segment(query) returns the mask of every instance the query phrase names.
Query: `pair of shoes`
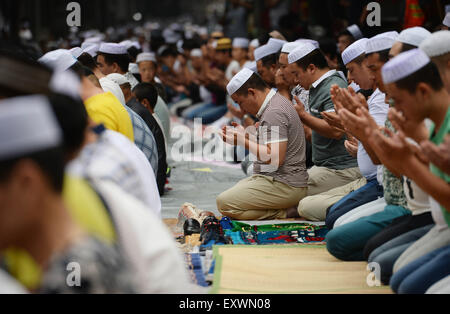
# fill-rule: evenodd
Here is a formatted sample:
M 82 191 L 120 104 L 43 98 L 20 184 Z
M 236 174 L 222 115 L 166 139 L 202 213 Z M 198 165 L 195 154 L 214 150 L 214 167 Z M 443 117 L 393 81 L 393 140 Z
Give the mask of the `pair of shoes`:
M 188 236 L 193 234 L 200 233 L 201 229 L 200 223 L 195 219 L 191 218 L 188 218 L 184 223 L 183 228 L 184 232 L 184 236 Z
M 201 228 L 200 236 L 200 240 L 203 244 L 208 244 L 212 239 L 215 244 L 221 243 L 225 243 L 224 244 L 228 243 L 224 236 L 224 232 L 222 227 L 220 223 L 216 217 L 212 216 L 207 216 L 203 221 Z

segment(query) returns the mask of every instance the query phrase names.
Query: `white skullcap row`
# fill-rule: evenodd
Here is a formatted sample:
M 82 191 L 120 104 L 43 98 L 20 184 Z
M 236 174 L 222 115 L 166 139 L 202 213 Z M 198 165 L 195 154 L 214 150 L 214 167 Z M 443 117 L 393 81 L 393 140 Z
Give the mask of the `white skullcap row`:
M 257 66 L 256 61 L 247 61 L 244 65 L 244 66 L 242 67 L 247 68 L 256 73 L 257 73 Z
M 123 45 L 126 49 L 128 49 L 134 46 L 135 48 L 140 49 L 141 49 L 141 47 L 139 43 L 136 41 L 126 40 L 119 43 L 119 44 Z
M 368 54 L 381 51 L 388 49 L 390 49 L 394 43 L 397 39 L 399 33 L 395 31 L 392 31 L 388 32 L 382 33 L 371 38 L 367 41 L 366 50 L 366 54 Z
M 450 12 L 448 12 L 445 17 L 442 23 L 444 23 L 442 24 L 448 27 L 450 27 Z
M 69 50 L 61 49 L 57 49 L 47 53 L 38 60 L 40 63 L 45 65 L 57 72 L 66 70 L 76 63 L 77 61 L 70 52 Z
M 115 55 L 119 55 L 128 54 L 127 49 L 126 47 L 120 44 L 114 43 L 102 43 L 99 48 L 98 52 L 103 53 L 111 54 Z
M 150 52 L 146 52 L 138 54 L 136 59 L 136 63 L 139 64 L 140 62 L 149 61 L 156 63 L 156 57 L 154 53 Z
M 61 131 L 47 98 L 41 95 L 34 95 L 30 96 L 10 98 L 0 101 L 0 160 L 6 160 L 18 157 L 56 147 L 61 144 L 62 138 Z
M 318 50 L 320 47 L 319 42 L 315 40 L 310 39 L 306 39 L 300 38 L 302 39 L 297 39 L 296 42 L 303 43 L 309 43 L 316 47 Z
M 203 53 L 202 55 L 202 50 L 198 48 L 194 48 L 196 49 L 192 49 L 190 55 L 192 57 L 202 57 Z
M 270 38 L 268 42 L 264 45 L 256 49 L 255 49 L 254 53 L 255 61 L 257 61 L 267 56 L 278 53 L 281 49 L 283 45 L 288 42 L 282 40 L 271 38 Z
M 288 63 L 291 64 L 303 58 L 307 55 L 311 53 L 313 51 L 317 49 L 313 44 L 306 42 L 308 43 L 306 43 L 295 49 L 288 55 Z
M 346 65 L 352 61 L 366 52 L 366 45 L 368 40 L 367 38 L 363 38 L 356 41 L 345 49 L 342 53 L 342 59 L 344 63 L 344 65 Z
M 237 90 L 242 87 L 254 73 L 254 72 L 247 68 L 244 68 L 236 74 L 230 81 L 227 86 L 227 91 L 230 96 L 234 94 Z
M 301 43 L 299 42 L 289 42 L 287 43 L 286 43 L 282 46 L 281 53 L 286 53 L 288 54 L 301 45 Z
M 249 44 L 249 46 L 256 48 L 260 46 L 259 40 L 257 39 L 253 39 Z
M 245 38 L 241 38 L 237 37 L 239 38 L 234 38 L 232 43 L 232 47 L 239 48 L 248 48 L 249 46 L 249 40 Z
M 70 48 L 70 52 L 74 58 L 78 58 L 84 51 L 79 47 L 75 47 L 71 49 Z
M 420 49 L 424 51 L 430 58 L 440 56 L 445 54 L 450 53 L 450 31 L 446 30 L 442 30 L 432 34 L 419 45 Z
M 382 68 L 382 74 L 383 80 L 385 84 L 389 84 L 395 82 L 408 76 L 414 73 L 429 63 L 430 61 L 429 57 L 421 50 L 416 48 L 416 49 L 411 50 L 401 53 L 386 63 Z
M 426 38 L 432 34 L 429 31 L 422 27 L 412 27 L 404 30 L 400 33 L 396 40 L 396 41 L 411 45 L 418 47 L 422 41 L 426 39 Z
M 355 24 L 354 24 L 347 27 L 347 31 L 350 32 L 350 33 L 354 38 L 356 40 L 363 38 L 363 35 L 359 27 Z
M 87 53 L 92 56 L 91 57 L 95 58 L 97 56 L 100 46 L 99 44 L 91 44 L 82 51 Z
M 124 84 L 129 83 L 129 82 L 125 76 L 121 74 L 117 73 L 112 73 L 106 76 L 106 77 L 114 82 L 119 85 L 119 86 Z

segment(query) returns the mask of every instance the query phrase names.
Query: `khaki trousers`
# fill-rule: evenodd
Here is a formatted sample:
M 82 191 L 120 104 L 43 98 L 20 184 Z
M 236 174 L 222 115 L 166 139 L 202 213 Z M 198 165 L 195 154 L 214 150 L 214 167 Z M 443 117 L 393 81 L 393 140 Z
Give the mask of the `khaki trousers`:
M 286 218 L 286 209 L 296 206 L 301 199 L 307 195 L 307 187 L 297 188 L 288 185 L 275 180 L 271 176 L 258 175 L 254 175 L 242 180 L 228 190 L 220 194 L 216 199 L 217 207 L 220 213 L 233 219 L 244 220 L 256 220 L 279 219 Z
M 309 179 L 308 182 L 308 196 L 319 194 L 330 190 L 339 187 L 343 186 L 351 182 L 361 178 L 362 176 L 358 167 L 351 168 L 340 170 L 336 170 L 324 167 L 313 166 L 312 168 L 308 170 Z
M 298 206 L 298 211 L 299 215 L 309 220 L 316 221 L 324 221 L 326 217 L 326 212 L 327 208 L 333 205 L 343 198 L 343 197 L 365 185 L 368 181 L 363 177 L 362 177 L 347 184 L 316 195 L 308 196 L 301 200 Z

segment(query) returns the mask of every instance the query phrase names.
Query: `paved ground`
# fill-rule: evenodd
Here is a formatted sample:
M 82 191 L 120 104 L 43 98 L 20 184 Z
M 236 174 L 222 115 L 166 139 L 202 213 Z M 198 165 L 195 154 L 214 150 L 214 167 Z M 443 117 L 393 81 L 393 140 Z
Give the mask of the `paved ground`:
M 162 196 L 162 218 L 176 218 L 183 203 L 188 202 L 193 204 L 203 210 L 211 211 L 216 214 L 219 214 L 216 208 L 216 204 L 215 200 L 218 195 L 235 184 L 245 176 L 239 165 L 222 163 L 199 162 L 191 161 L 180 161 L 176 162 L 168 157 L 168 162 L 172 169 L 169 186 L 173 189 Z M 174 141 L 172 140 L 169 146 L 169 152 Z

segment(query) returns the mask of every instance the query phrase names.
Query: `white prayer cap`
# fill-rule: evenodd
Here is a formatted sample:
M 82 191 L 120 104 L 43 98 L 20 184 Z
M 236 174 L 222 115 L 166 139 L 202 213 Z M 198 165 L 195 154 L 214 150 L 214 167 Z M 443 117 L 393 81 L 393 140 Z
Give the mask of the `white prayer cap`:
M 93 58 L 97 56 L 100 45 L 96 44 L 92 44 L 84 49 L 83 51 L 87 53 L 93 57 Z
M 61 144 L 62 138 L 61 131 L 47 98 L 41 95 L 33 95 L 29 96 L 9 98 L 0 101 L 0 160 L 6 160 L 18 157 L 56 147 Z
M 397 39 L 398 35 L 398 33 L 394 31 L 390 32 L 388 32 L 382 33 L 371 38 L 367 41 L 366 46 L 366 54 L 368 54 L 385 50 L 390 49 L 394 43 Z
M 257 73 L 257 66 L 256 61 L 248 61 L 244 64 L 244 68 L 247 68 L 256 73 Z
M 55 71 L 65 71 L 77 62 L 77 61 L 70 52 L 69 50 L 61 49 L 57 49 L 47 53 L 38 60 L 40 63 L 45 65 L 49 67 Z
M 447 12 L 447 13 L 442 23 L 444 23 L 442 24 L 448 27 L 450 27 L 450 12 Z
M 386 63 L 382 68 L 382 74 L 383 80 L 385 84 L 393 83 L 414 73 L 429 63 L 430 63 L 429 57 L 420 49 L 416 48 L 416 49 L 411 50 L 401 53 Z
M 245 38 L 243 38 L 237 37 L 239 38 L 234 38 L 232 43 L 232 47 L 239 48 L 248 48 L 249 44 L 249 40 Z
M 317 49 L 313 44 L 309 43 L 305 43 L 292 51 L 288 56 L 288 63 L 291 64 L 301 59 L 313 51 Z
M 71 49 L 70 50 L 70 51 L 72 55 L 74 58 L 78 58 L 83 52 L 83 51 L 84 50 L 79 47 L 75 47 Z
M 282 46 L 281 53 L 286 53 L 288 54 L 301 45 L 301 43 L 299 42 L 289 42 L 287 43 L 286 43 Z
M 420 49 L 424 51 L 430 58 L 435 57 L 449 53 L 450 53 L 450 31 L 446 30 L 442 30 L 433 33 L 419 45 Z
M 354 38 L 356 40 L 363 38 L 363 35 L 359 27 L 355 24 L 351 25 L 346 28 L 347 30 Z
M 274 38 L 270 38 L 268 42 L 267 41 L 267 45 L 272 45 L 270 46 L 278 47 L 278 50 L 281 50 L 282 46 L 286 43 L 287 43 L 287 41 Z
M 127 49 L 126 47 L 120 44 L 114 43 L 102 43 L 98 51 L 100 53 L 105 53 L 109 54 L 118 55 L 128 54 Z
M 76 99 L 80 98 L 81 84 L 79 77 L 75 73 L 71 71 L 63 71 L 61 72 L 54 72 L 50 80 L 49 85 L 50 89 L 54 92 L 66 95 Z
M 130 61 L 128 71 L 133 74 L 139 74 L 140 72 L 139 73 L 139 68 L 137 64 L 135 63 L 131 63 Z
M 255 61 L 257 61 L 269 55 L 278 53 L 281 49 L 283 45 L 286 42 L 281 43 L 281 40 L 279 40 L 271 38 L 268 43 L 255 49 L 254 53 Z
M 396 41 L 412 45 L 416 47 L 418 47 L 422 41 L 431 35 L 429 31 L 422 27 L 414 27 L 408 28 L 402 31 L 397 38 Z
M 163 45 L 157 50 L 157 54 L 160 55 L 168 49 L 168 46 L 164 45 Z
M 260 46 L 259 40 L 257 39 L 253 39 L 249 44 L 249 46 L 256 48 Z
M 99 36 L 95 36 L 97 37 L 93 37 L 85 39 L 84 43 L 91 43 L 100 44 L 102 42 L 103 38 Z
M 316 47 L 318 50 L 320 47 L 319 42 L 315 40 L 307 39 L 299 38 L 301 39 L 297 39 L 296 42 L 303 43 L 310 43 Z
M 345 65 L 352 61 L 356 58 L 365 53 L 366 45 L 368 39 L 367 38 L 363 38 L 356 41 L 346 48 L 342 53 L 342 59 Z
M 122 45 L 128 49 L 132 46 L 132 41 L 130 40 L 125 40 L 121 42 L 118 44 Z
M 193 57 L 202 57 L 202 50 L 198 48 L 191 50 L 190 56 Z
M 230 81 L 227 86 L 227 91 L 230 96 L 234 94 L 237 90 L 242 87 L 242 85 L 246 83 L 249 78 L 255 73 L 248 68 L 244 68 L 236 74 Z
M 136 59 L 136 63 L 139 64 L 140 62 L 149 61 L 156 63 L 156 58 L 154 53 L 152 52 L 146 52 L 138 54 Z
M 119 86 L 124 84 L 129 83 L 129 82 L 125 76 L 121 74 L 117 73 L 112 73 L 106 76 L 106 77 L 114 82 L 119 85 Z

